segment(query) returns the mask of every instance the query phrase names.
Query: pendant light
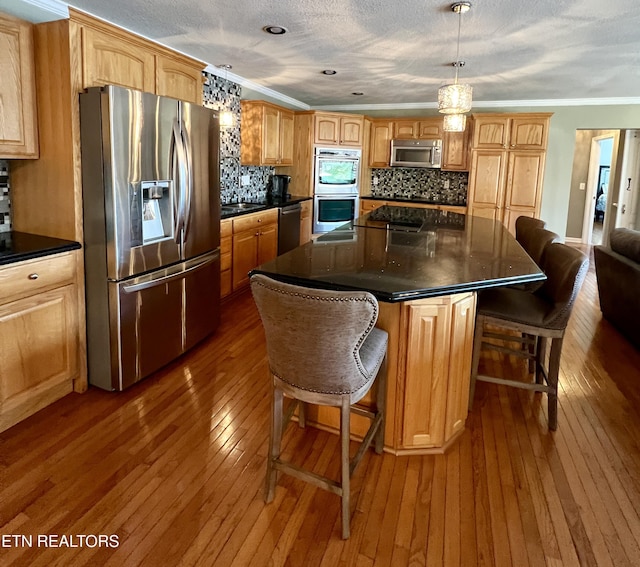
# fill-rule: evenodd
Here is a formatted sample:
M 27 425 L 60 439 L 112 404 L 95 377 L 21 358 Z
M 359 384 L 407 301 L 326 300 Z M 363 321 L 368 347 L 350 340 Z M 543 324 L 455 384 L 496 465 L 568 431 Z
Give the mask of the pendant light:
M 228 110 L 222 110 L 221 108 L 219 115 L 219 123 L 221 128 L 231 128 L 234 124 L 234 116 L 232 111 Z M 228 64 L 221 64 L 216 66 L 225 71 L 224 76 L 225 83 L 229 82 L 228 81 L 227 76 L 229 70 L 232 69 L 232 65 Z M 225 92 L 228 93 L 227 84 L 225 84 Z
M 439 112 L 449 115 L 460 115 L 471 110 L 472 100 L 472 89 L 471 85 L 458 83 L 458 73 L 460 68 L 464 66 L 465 62 L 459 59 L 461 20 L 462 14 L 470 10 L 471 6 L 470 2 L 462 1 L 464 2 L 457 2 L 451 5 L 451 10 L 459 15 L 456 58 L 456 61 L 452 64 L 455 68 L 455 74 L 454 83 L 442 86 L 438 92 L 438 106 Z M 448 119 L 448 121 L 445 116 L 445 131 L 460 131 L 462 130 L 448 130 L 447 126 L 459 128 L 461 123 L 463 131 L 466 118 L 462 117 Z
M 460 114 L 445 114 L 443 122 L 443 130 L 446 132 L 464 132 L 466 125 L 466 114 L 458 113 Z

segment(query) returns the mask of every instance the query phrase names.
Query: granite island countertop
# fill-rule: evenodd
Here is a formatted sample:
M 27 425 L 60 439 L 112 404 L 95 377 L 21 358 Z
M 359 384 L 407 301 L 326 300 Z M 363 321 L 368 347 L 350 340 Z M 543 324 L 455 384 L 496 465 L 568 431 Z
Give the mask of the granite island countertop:
M 0 233 L 0 265 L 8 264 L 82 248 L 79 242 L 15 231 L 11 231 L 4 233 Z
M 345 225 L 256 268 L 253 272 L 260 273 L 288 283 L 310 287 L 341 290 L 366 290 L 374 294 L 381 302 L 397 302 L 478 290 L 491 287 L 544 280 L 544 274 L 501 223 L 489 219 L 434 209 L 421 209 L 385 205 Z

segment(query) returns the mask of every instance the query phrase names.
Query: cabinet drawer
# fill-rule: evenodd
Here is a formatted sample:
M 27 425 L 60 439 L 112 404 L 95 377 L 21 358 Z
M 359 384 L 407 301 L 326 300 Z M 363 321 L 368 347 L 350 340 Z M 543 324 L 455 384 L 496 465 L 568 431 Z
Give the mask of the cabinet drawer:
M 220 251 L 221 255 L 223 255 L 227 253 L 231 253 L 232 249 L 232 238 L 231 233 L 229 236 L 225 236 L 221 238 Z
M 278 217 L 278 213 L 277 209 L 272 209 L 265 211 L 246 215 L 233 219 L 233 231 L 236 233 L 254 229 L 264 226 L 266 224 L 277 223 Z
M 75 282 L 75 257 L 73 252 L 21 262 L 0 269 L 0 302 L 4 303 L 19 297 L 25 297 L 49 288 Z
M 221 239 L 224 239 L 224 237 L 231 236 L 233 231 L 233 223 L 232 219 L 226 219 L 221 221 L 220 228 L 220 233 Z

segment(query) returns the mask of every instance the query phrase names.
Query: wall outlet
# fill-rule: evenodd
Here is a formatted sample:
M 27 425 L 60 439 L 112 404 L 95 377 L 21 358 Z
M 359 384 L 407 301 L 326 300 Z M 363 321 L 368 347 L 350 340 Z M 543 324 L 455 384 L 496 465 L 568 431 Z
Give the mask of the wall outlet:
M 376 186 L 379 184 L 379 178 L 376 176 L 375 175 L 372 179 L 372 183 L 375 187 Z
M 579 189 L 581 190 L 585 190 L 586 188 L 586 184 L 585 182 L 581 182 L 579 185 Z
M 242 186 L 246 186 L 250 185 L 250 175 L 246 174 L 248 175 L 242 175 L 241 178 L 241 184 Z
M 445 181 L 444 179 L 443 188 L 445 189 L 449 189 L 450 187 L 450 180 L 446 179 Z

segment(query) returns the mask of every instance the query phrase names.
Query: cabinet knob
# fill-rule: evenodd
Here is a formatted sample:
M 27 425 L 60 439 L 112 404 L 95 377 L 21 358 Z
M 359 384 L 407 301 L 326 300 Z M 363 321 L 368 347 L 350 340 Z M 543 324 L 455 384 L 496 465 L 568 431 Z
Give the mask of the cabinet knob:
M 33 274 L 29 274 L 28 279 L 33 280 L 37 280 L 39 276 L 37 273 L 31 273 Z
M 261 218 L 256 220 L 258 221 L 256 222 L 260 222 L 258 223 L 262 222 L 262 219 Z
M 516 144 L 511 144 L 510 148 L 511 147 L 512 148 L 516 148 Z

